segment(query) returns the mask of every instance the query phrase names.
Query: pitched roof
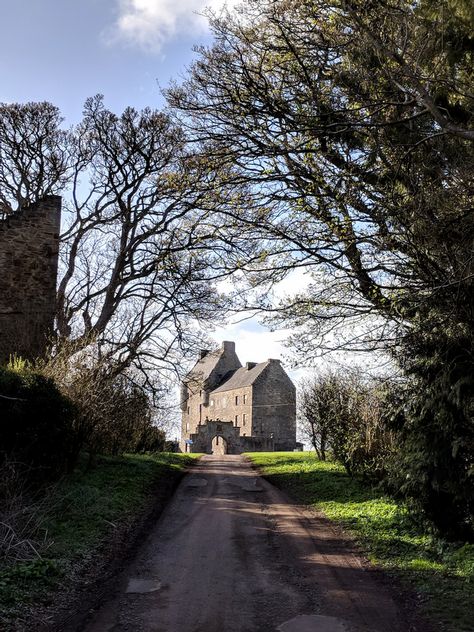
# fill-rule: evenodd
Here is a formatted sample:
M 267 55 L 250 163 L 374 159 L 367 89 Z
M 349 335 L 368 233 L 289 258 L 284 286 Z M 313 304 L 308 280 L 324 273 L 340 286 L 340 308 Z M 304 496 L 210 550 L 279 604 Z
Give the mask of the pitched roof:
M 215 368 L 221 357 L 220 349 L 215 351 L 209 352 L 202 358 L 198 361 L 187 375 L 184 381 L 188 386 L 192 386 L 194 384 L 197 386 L 207 379 Z
M 226 375 L 220 386 L 212 391 L 212 393 L 223 392 L 248 386 L 251 386 L 266 368 L 270 365 L 270 361 L 265 361 L 254 366 L 253 368 L 249 369 L 242 367 Z

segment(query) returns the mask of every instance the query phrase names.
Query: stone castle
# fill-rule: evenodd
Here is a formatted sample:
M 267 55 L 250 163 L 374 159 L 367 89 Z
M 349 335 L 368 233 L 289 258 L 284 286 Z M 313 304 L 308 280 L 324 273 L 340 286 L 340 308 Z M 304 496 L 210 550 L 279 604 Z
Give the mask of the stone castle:
M 48 196 L 39 202 L 22 208 L 0 219 L 0 363 L 8 361 L 10 355 L 17 354 L 26 358 L 33 358 L 43 354 L 53 329 L 56 306 L 56 291 L 61 213 L 61 196 Z
M 180 448 L 184 452 L 197 452 L 227 454 L 239 454 L 245 451 L 256 451 L 293 450 L 297 447 L 296 438 L 296 388 L 282 367 L 279 360 L 270 359 L 261 363 L 249 362 L 243 367 L 235 351 L 235 343 L 226 341 L 218 351 L 203 350 L 197 363 L 183 381 L 181 394 L 182 427 Z

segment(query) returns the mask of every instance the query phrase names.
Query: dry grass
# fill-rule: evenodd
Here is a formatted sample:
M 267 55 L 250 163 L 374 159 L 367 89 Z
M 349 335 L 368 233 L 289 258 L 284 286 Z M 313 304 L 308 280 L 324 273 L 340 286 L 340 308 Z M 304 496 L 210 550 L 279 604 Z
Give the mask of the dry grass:
M 0 468 L 0 567 L 5 567 L 17 563 L 41 559 L 50 545 L 46 524 L 53 507 L 54 489 L 42 490 L 40 495 L 26 481 L 32 476 L 30 471 L 26 477 L 25 467 L 13 461 L 6 461 Z

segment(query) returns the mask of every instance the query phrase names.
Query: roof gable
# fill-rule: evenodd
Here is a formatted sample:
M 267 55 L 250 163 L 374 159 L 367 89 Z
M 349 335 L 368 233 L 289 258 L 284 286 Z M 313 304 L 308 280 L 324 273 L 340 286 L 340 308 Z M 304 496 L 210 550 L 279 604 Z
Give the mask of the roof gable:
M 267 362 L 259 363 L 249 370 L 245 367 L 240 368 L 224 377 L 224 380 L 219 387 L 213 390 L 212 393 L 223 392 L 253 385 L 257 379 L 265 370 L 270 365 L 270 361 L 265 361 Z
M 202 389 L 207 390 L 211 390 L 222 382 L 223 377 L 241 367 L 241 363 L 235 352 L 235 346 L 233 342 L 225 341 L 220 349 L 213 351 L 204 351 L 202 356 L 185 378 L 184 383 L 191 392 L 197 392 Z
M 200 359 L 186 376 L 185 382 L 191 386 L 195 382 L 200 384 L 208 378 L 217 365 L 220 359 L 220 351 L 208 352 L 205 357 Z

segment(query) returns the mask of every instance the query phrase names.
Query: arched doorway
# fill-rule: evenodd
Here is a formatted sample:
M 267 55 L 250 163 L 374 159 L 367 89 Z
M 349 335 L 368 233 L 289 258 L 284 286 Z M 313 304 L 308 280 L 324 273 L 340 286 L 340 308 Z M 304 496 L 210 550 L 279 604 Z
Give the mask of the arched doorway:
M 223 455 L 227 454 L 227 442 L 222 436 L 216 435 L 212 440 L 212 454 L 217 455 Z

